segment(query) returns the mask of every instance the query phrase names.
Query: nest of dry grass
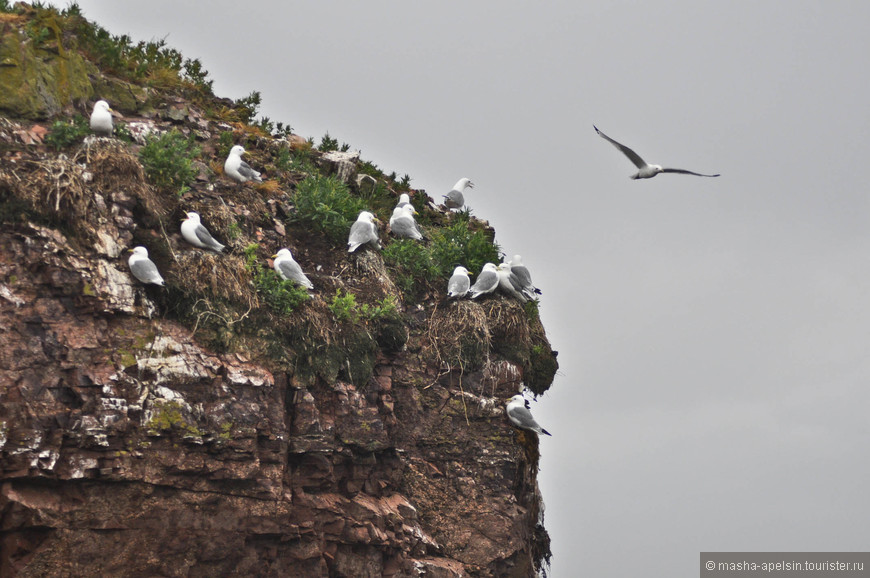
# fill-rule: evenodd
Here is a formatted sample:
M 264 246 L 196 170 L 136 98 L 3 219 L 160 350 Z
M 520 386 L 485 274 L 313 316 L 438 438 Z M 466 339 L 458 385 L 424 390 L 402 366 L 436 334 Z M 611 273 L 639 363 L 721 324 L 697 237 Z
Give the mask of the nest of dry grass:
M 186 295 L 224 300 L 250 309 L 259 307 L 260 305 L 256 292 L 253 288 L 253 280 L 241 257 L 230 255 L 219 255 L 197 250 L 190 250 L 174 253 L 176 264 L 169 273 L 169 281 L 184 291 Z
M 428 355 L 435 358 L 440 366 L 460 367 L 467 372 L 483 367 L 488 357 L 492 341 L 491 333 L 484 310 L 479 304 L 469 301 L 459 300 L 440 305 L 434 310 L 430 318 L 428 332 L 428 343 L 425 348 Z
M 92 186 L 108 195 L 119 196 L 131 196 L 137 200 L 148 214 L 159 217 L 165 216 L 169 211 L 166 201 L 147 183 L 142 166 L 137 157 L 129 151 L 127 145 L 121 141 L 106 139 L 95 139 L 90 145 L 86 145 L 74 156 L 76 161 L 85 160 L 93 179 Z
M 531 335 L 528 318 L 522 306 L 518 301 L 511 299 L 491 299 L 481 304 L 485 311 L 493 342 L 511 344 L 520 347 L 530 347 Z

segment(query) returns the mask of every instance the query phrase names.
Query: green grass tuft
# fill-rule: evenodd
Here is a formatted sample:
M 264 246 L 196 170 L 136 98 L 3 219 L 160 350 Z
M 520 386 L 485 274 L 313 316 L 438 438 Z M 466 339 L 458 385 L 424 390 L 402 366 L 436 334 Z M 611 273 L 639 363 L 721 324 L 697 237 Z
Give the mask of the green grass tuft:
M 147 138 L 146 144 L 140 151 L 140 161 L 150 182 L 157 187 L 166 191 L 174 191 L 181 195 L 198 173 L 191 162 L 200 154 L 200 149 L 194 142 L 192 138 L 188 139 L 178 131 L 174 129 L 159 136 Z
M 365 201 L 352 195 L 346 185 L 333 177 L 310 176 L 298 184 L 294 197 L 297 213 L 294 219 L 300 221 L 309 223 L 313 228 L 322 232 L 335 242 L 346 241 L 351 224 L 355 221 L 361 211 L 367 208 Z

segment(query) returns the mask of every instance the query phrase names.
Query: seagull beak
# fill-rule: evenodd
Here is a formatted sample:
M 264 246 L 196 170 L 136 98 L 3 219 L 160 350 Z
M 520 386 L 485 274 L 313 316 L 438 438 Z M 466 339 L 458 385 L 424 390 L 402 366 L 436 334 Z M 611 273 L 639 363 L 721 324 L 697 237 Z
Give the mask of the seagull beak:
M 128 253 L 133 253 L 134 251 L 134 249 L 132 248 L 125 251 Z
M 273 256 L 272 254 L 271 259 L 273 259 L 273 260 L 277 258 L 279 256 L 276 254 L 274 255 Z

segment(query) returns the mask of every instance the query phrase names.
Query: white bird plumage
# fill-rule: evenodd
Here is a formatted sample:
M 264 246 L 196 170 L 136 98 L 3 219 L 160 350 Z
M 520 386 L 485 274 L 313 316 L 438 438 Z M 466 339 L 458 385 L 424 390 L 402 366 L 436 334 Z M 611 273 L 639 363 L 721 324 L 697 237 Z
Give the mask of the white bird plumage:
M 164 286 L 165 283 L 156 266 L 149 258 L 147 249 L 143 246 L 138 246 L 129 250 L 131 254 L 128 260 L 128 264 L 134 277 L 143 283 Z
M 234 145 L 231 149 L 224 165 L 224 170 L 225 174 L 237 182 L 244 183 L 250 180 L 260 183 L 262 182 L 261 173 L 255 170 L 242 160 L 242 155 L 247 153 L 241 145 Z
M 181 232 L 184 239 L 189 243 L 197 247 L 221 253 L 225 246 L 214 239 L 210 233 L 200 222 L 200 215 L 192 211 L 185 214 L 188 216 L 182 223 L 181 228 Z
M 522 291 L 522 287 L 517 277 L 512 273 L 511 264 L 507 262 L 503 262 L 497 267 L 499 283 L 498 288 L 504 293 L 524 303 L 528 301 L 528 296 Z
M 389 222 L 391 231 L 396 237 L 408 238 L 416 240 L 423 240 L 424 238 L 413 216 L 416 212 L 412 205 L 406 204 L 401 206 L 397 206 L 394 210 Z
M 378 233 L 374 221 L 375 218 L 373 214 L 367 211 L 361 211 L 357 219 L 352 225 L 349 233 L 348 246 L 348 252 L 353 252 L 362 245 L 369 244 L 379 249 L 381 248 L 378 237 Z
M 465 205 L 464 196 L 463 194 L 466 188 L 474 188 L 473 182 L 467 178 L 462 178 L 454 185 L 453 189 L 444 196 L 445 199 L 444 204 L 448 209 L 460 209 Z
M 295 261 L 289 249 L 283 248 L 272 256 L 274 269 L 282 279 L 291 281 L 308 289 L 314 289 L 314 285 L 303 272 L 300 265 Z
M 106 100 L 98 100 L 95 104 L 90 119 L 90 128 L 95 134 L 103 136 L 111 136 L 113 132 L 113 127 L 112 110 Z
M 448 281 L 448 286 L 447 291 L 448 299 L 461 297 L 467 294 L 470 288 L 470 272 L 463 266 L 457 266 L 454 270 L 452 275 Z
M 493 292 L 499 285 L 499 278 L 497 266 L 492 263 L 486 263 L 474 284 L 470 287 L 469 292 L 471 298 L 474 299 L 482 295 Z
M 528 406 L 528 402 L 523 396 L 518 394 L 512 397 L 509 401 L 506 407 L 506 412 L 509 419 L 514 425 L 520 428 L 551 436 L 551 434 L 540 426 L 533 417 Z
M 518 253 L 512 257 L 510 262 L 511 272 L 516 278 L 520 284 L 521 290 L 525 295 L 531 299 L 533 299 L 536 294 L 542 294 L 541 290 L 534 286 L 528 269 L 523 263 L 522 258 Z
M 642 179 L 651 178 L 660 173 L 671 173 L 686 174 L 705 177 L 717 177 L 721 174 L 703 174 L 682 169 L 668 168 L 664 168 L 660 165 L 651 165 L 645 162 L 638 154 L 628 147 L 610 138 L 593 125 L 597 134 L 612 144 L 632 161 L 638 169 L 638 172 L 630 177 L 632 179 Z

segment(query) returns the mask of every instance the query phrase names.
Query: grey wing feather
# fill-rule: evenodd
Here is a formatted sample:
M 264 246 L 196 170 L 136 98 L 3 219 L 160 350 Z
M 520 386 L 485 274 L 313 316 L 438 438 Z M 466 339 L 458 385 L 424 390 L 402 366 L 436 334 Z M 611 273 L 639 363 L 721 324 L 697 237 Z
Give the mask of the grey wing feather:
M 474 285 L 471 287 L 471 291 L 476 294 L 480 294 L 492 291 L 499 285 L 499 278 L 497 273 L 488 271 L 481 273 Z
M 449 192 L 448 194 L 444 195 L 445 199 L 445 205 L 450 208 L 458 208 L 464 206 L 464 195 L 460 192 L 454 189 Z
M 207 229 L 203 225 L 198 225 L 195 230 L 197 238 L 207 247 L 216 251 L 220 252 L 224 246 L 214 239 Z
M 286 260 L 279 263 L 279 267 L 285 278 L 308 288 L 313 288 L 313 285 L 304 273 L 298 263 Z
M 697 176 L 708 177 L 719 177 L 721 174 L 703 174 L 686 170 L 681 169 L 667 168 L 663 168 L 661 172 L 664 173 L 669 173 L 688 174 Z
M 377 241 L 377 236 L 372 225 L 366 222 L 355 221 L 351 227 L 348 243 L 351 252 L 361 245 L 373 241 Z
M 239 173 L 246 178 L 262 182 L 259 171 L 256 171 L 245 162 L 240 160 L 240 164 L 238 170 Z
M 528 270 L 525 266 L 512 266 L 511 270 L 512 274 L 515 274 L 521 285 L 521 287 L 532 293 L 541 294 L 541 291 L 535 287 L 531 279 L 531 276 Z
M 636 153 L 628 147 L 612 139 L 598 129 L 593 124 L 593 127 L 600 136 L 612 144 L 630 159 L 635 165 L 639 169 L 647 166 L 647 163 Z
M 448 283 L 448 294 L 455 296 L 463 295 L 468 292 L 470 285 L 470 280 L 467 274 L 461 274 L 459 275 L 455 275 L 451 277 Z
M 536 421 L 529 410 L 521 406 L 512 408 L 509 412 L 510 416 L 519 423 L 520 427 L 522 427 L 533 430 L 541 427 Z
M 147 259 L 141 259 L 134 262 L 130 267 L 132 273 L 138 280 L 144 283 L 152 283 L 163 284 L 163 280 L 155 264 L 151 261 Z

